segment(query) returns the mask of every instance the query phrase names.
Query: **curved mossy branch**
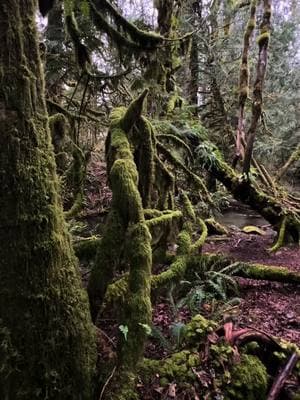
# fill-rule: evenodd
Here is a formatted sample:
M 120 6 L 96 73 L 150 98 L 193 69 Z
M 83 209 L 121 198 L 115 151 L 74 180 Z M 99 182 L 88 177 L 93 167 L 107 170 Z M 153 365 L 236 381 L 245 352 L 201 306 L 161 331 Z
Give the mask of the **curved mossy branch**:
M 200 272 L 204 264 L 206 269 L 217 265 L 220 270 L 234 263 L 235 267 L 234 271 L 232 272 L 234 276 L 242 277 L 251 279 L 275 281 L 286 283 L 300 284 L 300 273 L 298 272 L 290 271 L 287 267 L 273 266 L 244 262 L 216 254 L 202 254 L 202 255 L 190 257 L 189 262 L 189 269 L 191 270 Z
M 205 197 L 211 204 L 212 202 L 210 196 L 205 184 L 204 183 L 200 177 L 199 177 L 191 171 L 177 158 L 170 151 L 164 147 L 161 143 L 157 142 L 157 148 L 159 152 L 163 154 L 166 158 L 173 166 L 178 168 L 182 170 L 192 181 L 195 186 L 199 189 L 200 189 L 202 193 L 200 193 L 201 197 Z
M 278 180 L 279 181 L 282 177 L 288 170 L 296 161 L 300 160 L 300 143 L 295 150 L 292 153 L 287 161 L 278 171 L 276 175 L 276 180 Z
M 196 222 L 196 216 L 194 208 L 186 192 L 182 191 L 181 195 L 183 202 L 183 211 L 184 217 L 192 221 L 192 222 Z
M 95 25 L 101 32 L 105 32 L 110 38 L 118 47 L 122 46 L 123 47 L 131 50 L 134 54 L 138 54 L 142 51 L 148 49 L 143 49 L 140 44 L 129 39 L 124 36 L 117 30 L 113 26 L 108 23 L 102 13 L 97 10 L 93 1 L 90 0 L 90 11 L 92 19 Z
M 257 264 L 251 264 L 240 262 L 236 265 L 239 266 L 239 271 L 235 275 L 246 278 L 253 279 L 262 280 L 275 281 L 285 283 L 289 283 L 300 284 L 300 273 L 292 271 L 287 268 L 283 267 L 263 265 Z
M 123 108 L 116 110 L 112 113 L 110 130 L 106 144 L 106 154 L 108 162 L 109 183 L 113 193 L 112 208 L 106 230 L 99 248 L 95 265 L 92 272 L 88 288 L 94 319 L 96 318 L 97 308 L 102 303 L 109 284 L 120 267 L 121 259 L 125 260 L 123 266 L 129 265 L 129 273 L 127 277 L 127 295 L 121 310 L 121 324 L 128 327 L 128 334 L 126 340 L 121 334 L 119 344 L 118 376 L 113 378 L 106 393 L 105 398 L 112 400 L 126 399 L 129 380 L 133 385 L 136 368 L 142 357 L 146 335 L 145 327 L 151 323 L 151 313 L 150 288 L 152 259 L 151 242 L 151 235 L 145 221 L 142 199 L 138 189 L 138 181 L 139 177 L 132 151 L 131 134 L 131 129 L 136 121 L 140 117 L 147 92 L 146 90 L 140 97 L 131 104 L 127 110 Z
M 164 42 L 165 38 L 154 32 L 149 33 L 139 29 L 120 14 L 116 7 L 106 0 L 95 0 L 91 1 L 99 12 L 105 12 L 110 14 L 114 21 L 117 27 L 122 27 L 123 31 L 128 34 L 133 42 L 138 42 L 141 47 L 147 49 L 153 49 Z
M 148 94 L 149 90 L 145 89 L 137 99 L 132 102 L 131 103 L 120 121 L 120 126 L 127 134 L 133 126 L 134 124 L 141 115 L 143 109 L 143 105 L 146 97 Z
M 191 160 L 193 160 L 193 156 L 192 152 L 190 148 L 186 143 L 186 142 L 177 136 L 172 134 L 157 134 L 156 137 L 159 138 L 165 139 L 165 140 L 173 142 L 175 145 L 181 147 L 186 150 Z
M 285 241 L 286 223 L 287 221 L 286 216 L 283 216 L 277 240 L 275 244 L 271 247 L 270 251 L 272 252 L 276 252 L 279 248 L 283 246 Z
M 50 111 L 54 111 L 62 114 L 70 120 L 74 120 L 78 121 L 82 120 L 86 121 L 88 117 L 84 115 L 78 114 L 73 113 L 69 111 L 65 108 L 63 107 L 59 104 L 49 99 L 47 99 L 46 102 L 48 107 L 49 113 L 51 113 Z M 100 121 L 99 119 L 93 118 L 92 120 L 99 123 Z
M 191 253 L 197 252 L 201 251 L 201 249 L 204 244 L 208 234 L 208 230 L 205 222 L 200 218 L 197 219 L 201 228 L 201 234 L 199 238 L 191 247 Z
M 167 270 L 157 275 L 152 276 L 151 282 L 151 286 L 152 290 L 173 284 L 180 281 L 184 276 L 186 271 L 187 265 L 187 257 L 185 256 L 177 256 L 176 259 Z
M 145 118 L 141 116 L 136 123 L 135 129 L 133 130 L 132 139 L 135 144 L 134 158 L 139 172 L 139 190 L 142 197 L 143 205 L 146 208 L 151 206 L 151 196 L 153 191 L 153 187 L 155 182 L 155 163 L 154 159 L 155 153 L 155 136 L 153 128 L 150 122 Z
M 175 219 L 179 219 L 182 218 L 182 213 L 179 211 L 170 211 L 169 213 L 165 212 L 158 216 L 150 219 L 146 220 L 146 225 L 147 225 L 149 229 L 163 226 L 170 223 L 171 222 Z

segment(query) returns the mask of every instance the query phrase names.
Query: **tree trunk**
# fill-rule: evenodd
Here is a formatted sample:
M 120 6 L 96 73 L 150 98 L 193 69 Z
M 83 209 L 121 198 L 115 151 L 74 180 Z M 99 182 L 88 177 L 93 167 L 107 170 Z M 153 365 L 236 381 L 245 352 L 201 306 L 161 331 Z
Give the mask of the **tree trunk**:
M 0 3 L 0 185 L 0 358 L 0 398 L 10 400 L 46 399 L 51 400 L 92 400 L 92 378 L 94 371 L 96 354 L 94 334 L 89 314 L 87 298 L 81 286 L 80 278 L 63 219 L 61 203 L 57 193 L 58 187 L 44 96 L 44 84 L 39 53 L 35 23 L 36 2 L 32 0 L 5 0 Z

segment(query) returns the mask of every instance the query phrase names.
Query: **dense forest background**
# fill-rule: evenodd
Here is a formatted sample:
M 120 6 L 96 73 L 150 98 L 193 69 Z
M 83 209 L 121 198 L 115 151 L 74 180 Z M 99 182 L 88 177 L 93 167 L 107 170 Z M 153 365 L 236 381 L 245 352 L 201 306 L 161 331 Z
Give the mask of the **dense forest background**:
M 0 6 L 0 398 L 7 400 L 46 399 L 50 400 L 221 399 L 275 400 L 299 398 L 299 334 L 300 154 L 300 4 L 295 0 L 210 0 L 119 0 L 3 0 Z

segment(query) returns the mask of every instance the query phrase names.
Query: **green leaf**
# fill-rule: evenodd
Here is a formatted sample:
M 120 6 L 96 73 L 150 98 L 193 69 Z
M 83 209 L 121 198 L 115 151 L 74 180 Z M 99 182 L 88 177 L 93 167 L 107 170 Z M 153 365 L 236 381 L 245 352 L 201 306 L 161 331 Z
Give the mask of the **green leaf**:
M 142 329 L 144 329 L 146 334 L 149 335 L 151 335 L 152 331 L 152 328 L 147 324 L 139 323 L 140 326 L 144 328 Z
M 128 331 L 128 327 L 127 325 L 123 326 L 125 325 L 121 325 L 120 324 L 119 329 L 122 333 L 124 336 L 126 342 L 127 340 L 128 333 L 129 329 Z

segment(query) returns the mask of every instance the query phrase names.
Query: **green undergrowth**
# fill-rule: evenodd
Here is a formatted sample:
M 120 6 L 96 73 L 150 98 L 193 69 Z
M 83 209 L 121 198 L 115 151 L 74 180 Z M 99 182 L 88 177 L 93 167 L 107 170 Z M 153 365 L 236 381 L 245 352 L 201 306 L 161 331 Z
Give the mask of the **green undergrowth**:
M 178 392 L 190 391 L 193 387 L 200 398 L 211 399 L 219 398 L 226 400 L 235 400 L 239 399 L 252 400 L 265 400 L 270 381 L 266 366 L 256 355 L 247 354 L 245 349 L 237 350 L 217 337 L 215 333 L 217 326 L 215 322 L 206 319 L 200 315 L 196 315 L 183 329 L 183 338 L 181 347 L 177 352 L 162 360 L 145 359 L 139 370 L 139 378 L 143 385 L 153 385 L 167 391 L 170 386 L 175 384 Z

